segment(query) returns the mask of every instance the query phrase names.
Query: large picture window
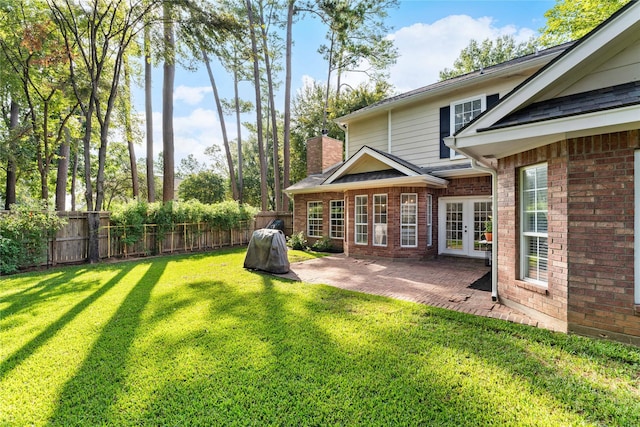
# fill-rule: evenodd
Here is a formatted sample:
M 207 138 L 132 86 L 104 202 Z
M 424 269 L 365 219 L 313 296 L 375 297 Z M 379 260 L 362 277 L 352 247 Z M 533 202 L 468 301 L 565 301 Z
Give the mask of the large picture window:
M 401 247 L 417 247 L 418 212 L 417 195 L 416 193 L 402 193 L 401 198 L 400 212 L 401 214 Z
M 364 195 L 359 196 L 355 196 L 355 243 L 358 244 L 364 245 L 368 244 L 368 196 Z
M 374 227 L 374 240 L 373 242 L 374 246 L 387 246 L 387 195 L 384 194 L 373 195 L 374 199 L 373 209 L 374 207 L 374 219 L 373 223 Z
M 307 235 L 310 237 L 323 237 L 323 209 L 321 201 L 310 201 L 307 205 Z
M 332 200 L 330 207 L 330 237 L 336 239 L 344 239 L 344 222 L 345 218 L 344 211 L 344 200 Z
M 522 267 L 521 274 L 523 280 L 527 280 L 542 284 L 548 284 L 548 199 L 547 176 L 547 164 L 542 164 L 522 169 L 521 180 L 521 248 Z

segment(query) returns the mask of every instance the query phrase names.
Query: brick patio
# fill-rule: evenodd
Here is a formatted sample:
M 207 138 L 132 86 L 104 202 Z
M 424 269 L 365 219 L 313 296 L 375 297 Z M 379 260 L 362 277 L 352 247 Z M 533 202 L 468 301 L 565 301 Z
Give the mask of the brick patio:
M 490 292 L 468 288 L 469 285 L 487 273 L 489 269 L 481 261 L 446 257 L 435 260 L 417 261 L 378 259 L 361 259 L 338 255 L 334 255 L 291 264 L 290 273 L 281 276 L 310 283 L 326 284 L 344 289 L 394 298 L 486 317 L 495 318 L 526 325 L 547 328 L 547 326 L 524 314 L 492 300 Z

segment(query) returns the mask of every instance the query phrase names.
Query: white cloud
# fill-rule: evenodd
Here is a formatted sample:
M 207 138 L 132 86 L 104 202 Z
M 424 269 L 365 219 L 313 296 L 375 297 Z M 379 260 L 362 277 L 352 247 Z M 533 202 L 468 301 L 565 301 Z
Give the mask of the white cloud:
M 455 60 L 472 39 L 481 41 L 487 38 L 494 39 L 503 35 L 512 35 L 517 42 L 524 41 L 537 33 L 533 30 L 526 28 L 517 28 L 512 25 L 497 27 L 492 17 L 483 17 L 475 19 L 466 15 L 452 15 L 430 24 L 418 23 L 400 29 L 389 36 L 393 40 L 400 54 L 396 64 L 391 69 L 390 80 L 399 92 L 404 92 L 437 82 L 439 79 L 438 72 L 445 68 L 451 68 Z
M 189 112 L 187 116 L 174 116 L 174 155 L 176 167 L 179 165 L 180 160 L 192 153 L 199 161 L 209 163 L 209 159 L 205 156 L 204 152 L 206 148 L 214 144 L 223 147 L 221 127 L 216 111 L 208 109 L 197 108 Z M 153 133 L 154 141 L 154 160 L 163 149 L 162 128 L 162 112 L 153 112 L 154 129 Z M 232 140 L 236 138 L 235 126 L 226 122 L 227 131 L 229 139 Z M 146 157 L 146 151 L 144 143 L 139 157 Z
M 196 105 L 200 103 L 204 98 L 208 94 L 212 92 L 211 88 L 205 86 L 195 87 L 191 87 L 183 85 L 180 85 L 174 89 L 174 101 L 181 101 L 189 105 Z

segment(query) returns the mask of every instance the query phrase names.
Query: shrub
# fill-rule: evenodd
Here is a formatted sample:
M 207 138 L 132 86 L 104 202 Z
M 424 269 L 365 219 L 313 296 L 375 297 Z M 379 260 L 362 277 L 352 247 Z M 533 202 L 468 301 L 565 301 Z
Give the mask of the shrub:
M 148 223 L 147 213 L 148 209 L 147 203 L 142 201 L 133 201 L 117 207 L 112 211 L 110 218 L 111 225 L 118 227 L 111 228 L 111 235 L 114 237 L 119 237 L 123 244 L 132 244 L 138 242 L 142 237 L 144 233 L 144 224 Z
M 300 231 L 300 232 L 292 234 L 291 236 L 287 237 L 287 245 L 295 250 L 307 250 L 307 241 L 305 237 L 304 232 Z
M 332 240 L 327 236 L 323 236 L 322 238 L 318 240 L 312 245 L 312 249 L 315 251 L 320 252 L 333 252 L 336 250 L 333 246 Z
M 7 274 L 15 272 L 20 268 L 37 265 L 46 261 L 47 253 L 47 248 L 49 241 L 64 224 L 65 220 L 58 217 L 55 211 L 47 209 L 43 203 L 39 202 L 17 205 L 12 205 L 9 213 L 0 216 L 0 274 Z

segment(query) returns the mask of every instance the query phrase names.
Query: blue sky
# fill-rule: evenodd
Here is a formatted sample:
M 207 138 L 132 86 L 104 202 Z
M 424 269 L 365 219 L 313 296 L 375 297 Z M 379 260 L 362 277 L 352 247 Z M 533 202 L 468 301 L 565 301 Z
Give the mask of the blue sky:
M 485 0 L 452 0 L 444 1 L 422 0 L 401 0 L 399 8 L 390 11 L 387 23 L 392 29 L 389 35 L 399 50 L 400 57 L 390 71 L 390 80 L 399 94 L 438 81 L 438 72 L 446 67 L 450 68 L 462 49 L 473 39 L 482 40 L 507 34 L 523 41 L 536 34 L 545 23 L 544 13 L 556 3 L 552 0 L 529 1 L 525 0 L 493 1 Z M 221 129 L 206 71 L 204 65 L 196 72 L 177 69 L 174 96 L 174 132 L 176 165 L 184 157 L 193 153 L 199 160 L 205 160 L 204 149 L 213 144 L 222 145 Z M 316 20 L 306 19 L 295 24 L 293 31 L 295 42 L 292 61 L 293 73 L 293 93 L 312 80 L 326 81 L 326 64 L 316 50 L 324 41 L 325 30 Z M 161 96 L 162 74 L 159 68 L 154 74 L 154 157 L 162 150 L 161 123 Z M 233 96 L 232 79 L 218 68 L 216 79 L 221 97 L 229 98 Z M 227 117 L 225 121 L 230 140 L 236 138 L 234 117 Z M 136 107 L 140 114 L 144 112 L 142 91 L 138 90 L 134 94 Z M 253 89 L 250 83 L 245 82 L 242 89 L 245 99 L 251 100 Z M 345 78 L 348 83 L 357 84 L 362 77 L 360 73 Z M 144 143 L 137 148 L 138 157 L 146 157 Z M 282 111 L 284 107 L 281 99 L 277 108 Z

